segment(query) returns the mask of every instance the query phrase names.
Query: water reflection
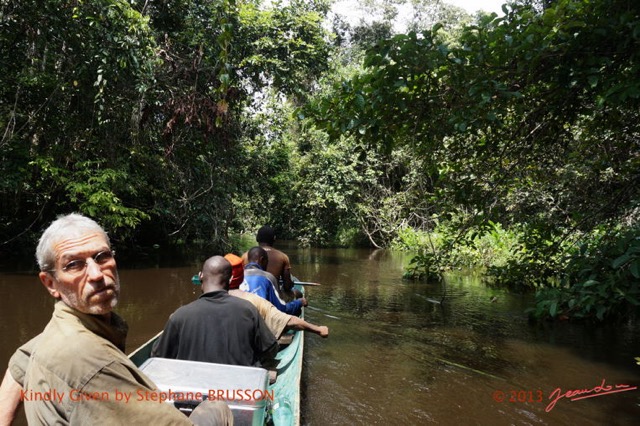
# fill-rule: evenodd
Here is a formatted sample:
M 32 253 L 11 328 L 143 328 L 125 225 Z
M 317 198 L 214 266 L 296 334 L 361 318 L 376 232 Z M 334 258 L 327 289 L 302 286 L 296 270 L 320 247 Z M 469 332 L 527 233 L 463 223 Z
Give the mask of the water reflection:
M 592 389 L 601 384 L 603 378 L 611 385 L 626 383 L 640 385 L 640 369 L 633 360 L 640 352 L 638 328 L 631 324 L 593 328 L 574 324 L 530 325 L 522 311 L 531 304 L 531 298 L 485 287 L 473 276 L 452 276 L 447 280 L 444 301 L 440 303 L 445 292 L 443 285 L 406 282 L 399 278 L 408 258 L 386 252 L 371 256 L 368 252 L 306 249 L 300 252 L 295 272 L 303 278 L 322 282 L 323 286 L 310 289 L 309 296 L 314 309 L 306 311 L 310 320 L 328 324 L 333 332 L 329 340 L 320 342 L 309 335 L 306 342 L 303 419 L 305 424 L 417 424 L 421 423 L 498 425 L 521 424 L 635 424 L 640 413 L 640 390 L 573 402 L 561 401 L 549 414 L 545 410 L 553 390 Z M 506 400 L 500 403 L 493 399 L 500 391 Z

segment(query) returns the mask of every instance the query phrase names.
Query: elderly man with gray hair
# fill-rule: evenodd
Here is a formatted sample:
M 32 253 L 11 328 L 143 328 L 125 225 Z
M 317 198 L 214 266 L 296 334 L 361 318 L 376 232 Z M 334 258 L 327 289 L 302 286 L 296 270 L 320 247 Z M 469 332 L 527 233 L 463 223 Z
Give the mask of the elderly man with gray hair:
M 128 325 L 112 311 L 118 302 L 120 284 L 114 255 L 107 234 L 95 221 L 78 214 L 69 214 L 54 221 L 42 235 L 36 251 L 40 281 L 51 295 L 57 300 L 52 317 L 42 333 L 20 348 L 10 360 L 9 368 L 0 389 L 0 424 L 10 424 L 20 402 L 24 402 L 27 421 L 32 424 L 192 424 L 186 416 L 170 405 L 137 397 L 146 392 L 156 392 L 156 386 L 123 354 Z M 232 424 L 231 411 L 225 406 L 202 403 L 196 411 L 221 410 L 228 413 L 221 424 Z

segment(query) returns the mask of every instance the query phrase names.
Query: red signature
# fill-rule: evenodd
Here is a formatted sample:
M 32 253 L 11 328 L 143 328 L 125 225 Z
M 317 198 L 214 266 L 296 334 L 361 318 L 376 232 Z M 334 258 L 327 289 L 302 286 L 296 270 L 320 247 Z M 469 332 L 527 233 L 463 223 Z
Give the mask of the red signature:
M 590 389 L 584 389 L 568 390 L 563 393 L 560 388 L 556 388 L 550 395 L 548 399 L 552 400 L 545 409 L 546 412 L 550 412 L 555 406 L 558 401 L 563 398 L 567 398 L 571 401 L 575 401 L 588 398 L 607 395 L 616 393 L 629 391 L 637 389 L 637 386 L 632 386 L 624 384 L 609 385 L 605 384 L 605 379 L 603 379 L 601 384 Z

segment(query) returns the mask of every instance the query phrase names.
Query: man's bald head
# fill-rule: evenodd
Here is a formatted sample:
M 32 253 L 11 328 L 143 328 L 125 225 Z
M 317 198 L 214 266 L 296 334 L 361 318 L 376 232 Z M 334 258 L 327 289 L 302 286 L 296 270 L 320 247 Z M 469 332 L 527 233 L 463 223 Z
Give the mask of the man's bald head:
M 222 290 L 228 290 L 229 283 L 232 275 L 232 265 L 223 256 L 213 256 L 206 260 L 203 265 L 201 273 L 202 290 L 205 293 Z

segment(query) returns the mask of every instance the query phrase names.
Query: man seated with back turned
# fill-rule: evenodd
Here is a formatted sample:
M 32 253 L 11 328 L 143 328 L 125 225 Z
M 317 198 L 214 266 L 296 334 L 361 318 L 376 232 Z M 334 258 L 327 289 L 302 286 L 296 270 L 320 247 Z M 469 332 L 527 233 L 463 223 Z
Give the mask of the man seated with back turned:
M 307 300 L 303 297 L 291 301 L 286 303 L 279 297 L 277 290 L 277 283 L 274 276 L 266 271 L 268 263 L 268 256 L 266 252 L 263 248 L 257 246 L 250 249 L 247 254 L 248 262 L 244 269 L 245 279 L 249 287 L 248 291 L 261 297 L 267 300 L 281 311 L 291 315 L 300 315 L 302 307 L 307 306 Z
M 224 256 L 232 264 L 232 277 L 229 286 L 229 294 L 249 301 L 255 306 L 274 336 L 278 339 L 285 330 L 292 329 L 312 332 L 324 338 L 328 337 L 329 333 L 328 327 L 324 326 L 318 326 L 308 322 L 296 316 L 290 315 L 280 311 L 272 304 L 268 301 L 254 294 L 240 289 L 244 281 L 244 273 L 241 258 L 231 253 Z
M 228 295 L 228 290 L 232 269 L 231 264 L 222 256 L 213 256 L 205 261 L 200 276 L 203 294 L 196 300 L 178 309 L 171 315 L 157 344 L 152 351 L 152 356 L 177 359 L 247 366 L 260 366 L 275 357 L 278 349 L 277 342 L 256 309 L 250 302 Z
M 286 301 L 302 296 L 299 292 L 293 289 L 294 283 L 291 276 L 291 267 L 289 257 L 283 252 L 273 247 L 276 240 L 275 230 L 271 227 L 267 225 L 260 228 L 256 234 L 256 241 L 260 247 L 264 249 L 268 257 L 268 263 L 266 271 L 273 275 L 277 282 L 277 287 L 281 299 Z M 245 266 L 249 263 L 248 256 L 248 252 L 245 252 L 242 257 L 243 263 Z
M 0 389 L 0 425 L 11 424 L 20 403 L 24 401 L 28 424 L 58 425 L 127 424 L 193 424 L 173 406 L 137 397 L 139 391 L 146 394 L 157 392 L 155 384 L 142 373 L 123 352 L 127 329 L 125 321 L 112 311 L 118 301 L 120 285 L 116 263 L 107 233 L 94 221 L 79 214 L 70 214 L 57 219 L 44 232 L 39 242 L 36 253 L 40 270 L 39 277 L 46 290 L 57 300 L 52 317 L 43 332 L 18 349 L 12 357 Z M 224 404 L 226 418 L 221 420 L 223 425 L 233 421 L 230 409 Z M 214 406 L 208 401 L 199 406 L 193 413 Z M 131 397 L 127 401 L 117 398 L 117 393 Z

